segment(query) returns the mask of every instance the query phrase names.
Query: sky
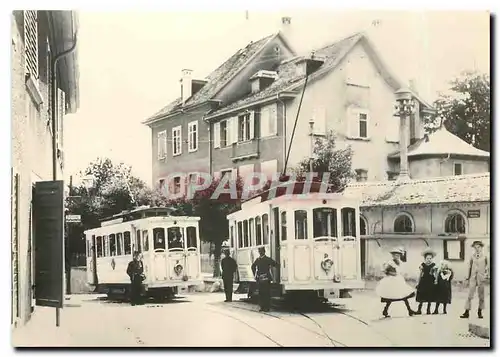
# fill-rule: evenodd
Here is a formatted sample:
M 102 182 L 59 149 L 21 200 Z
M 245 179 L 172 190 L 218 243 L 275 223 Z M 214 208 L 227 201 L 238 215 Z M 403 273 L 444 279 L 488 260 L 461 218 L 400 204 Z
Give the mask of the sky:
M 179 96 L 181 69 L 193 69 L 193 78 L 202 79 L 234 53 L 252 40 L 257 40 L 280 29 L 282 16 L 291 16 L 290 41 L 301 51 L 307 51 L 335 41 L 351 33 L 366 30 L 382 58 L 396 76 L 405 81 L 415 78 L 420 94 L 431 103 L 441 91 L 448 89 L 448 82 L 462 71 L 475 69 L 489 74 L 490 62 L 490 41 L 489 14 L 483 11 L 403 12 L 310 10 L 271 12 L 259 12 L 249 9 L 247 18 L 245 11 L 221 12 L 79 12 L 80 24 L 78 49 L 80 77 L 80 109 L 76 114 L 68 115 L 65 121 L 66 178 L 77 173 L 98 157 L 108 157 L 117 163 L 122 162 L 132 167 L 133 174 L 151 184 L 151 129 L 140 123 Z M 377 19 L 378 26 L 371 25 Z

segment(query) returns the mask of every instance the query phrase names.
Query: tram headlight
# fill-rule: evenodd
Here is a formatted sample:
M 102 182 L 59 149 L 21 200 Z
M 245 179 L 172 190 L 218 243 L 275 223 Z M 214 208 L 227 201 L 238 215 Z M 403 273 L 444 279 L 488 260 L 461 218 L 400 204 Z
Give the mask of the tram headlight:
M 340 275 L 336 274 L 335 273 L 333 280 L 334 282 L 339 283 L 341 282 L 341 278 Z

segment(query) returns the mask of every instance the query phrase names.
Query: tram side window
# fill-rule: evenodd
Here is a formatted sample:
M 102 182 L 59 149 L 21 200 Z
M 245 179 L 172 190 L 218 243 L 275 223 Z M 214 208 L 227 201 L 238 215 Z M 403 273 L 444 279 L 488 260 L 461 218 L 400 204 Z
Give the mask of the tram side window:
M 183 248 L 183 240 L 182 233 L 180 227 L 170 227 L 167 229 L 168 237 L 168 249 L 176 249 Z
M 165 232 L 164 228 L 154 228 L 153 231 L 153 248 L 154 250 L 159 249 L 166 249 L 165 242 Z
M 230 247 L 233 248 L 234 248 L 234 226 L 230 226 Z
M 197 248 L 197 232 L 196 227 L 191 226 L 186 228 L 187 244 L 187 248 Z
M 269 244 L 269 225 L 268 214 L 264 214 L 262 217 L 262 223 L 263 239 L 263 243 L 261 243 L 265 245 Z
M 258 246 L 262 245 L 262 228 L 261 219 L 260 217 L 256 217 L 255 220 L 255 225 L 256 241 L 256 245 Z
M 336 209 L 330 208 L 317 208 L 313 210 L 313 238 L 324 237 L 337 237 L 337 213 Z
M 98 236 L 96 240 L 96 256 L 98 257 L 102 257 L 103 247 L 102 237 L 100 236 Z
M 116 256 L 117 251 L 116 242 L 116 238 L 115 234 L 111 234 L 109 235 L 110 247 L 110 256 Z
M 281 215 L 281 240 L 285 241 L 286 239 L 287 241 L 287 223 L 286 212 L 282 212 Z
M 301 210 L 297 210 L 299 211 L 295 211 L 295 221 L 296 239 L 299 240 L 304 240 L 308 239 L 307 215 L 307 211 Z
M 123 255 L 124 248 L 124 244 L 123 235 L 122 233 L 117 233 L 116 238 L 117 251 L 117 255 Z
M 142 233 L 143 245 L 143 249 L 145 252 L 149 251 L 149 241 L 148 232 L 147 230 L 143 230 Z
M 141 234 L 140 230 L 137 230 L 136 233 L 137 251 L 142 252 L 141 238 Z
M 245 247 L 249 247 L 249 231 L 248 222 L 249 221 L 245 220 L 243 222 L 243 246 Z
M 342 220 L 342 234 L 345 238 L 345 236 L 350 236 L 355 237 L 356 235 L 356 222 L 355 209 L 353 208 L 342 208 L 341 212 Z
M 243 235 L 242 222 L 238 222 L 238 248 L 242 248 L 243 246 Z
M 255 246 L 255 228 L 254 219 L 252 218 L 250 219 L 249 220 L 249 246 Z
M 103 237 L 103 256 L 105 257 L 109 256 L 109 236 L 105 235 Z
M 129 231 L 125 231 L 123 235 L 124 235 L 124 253 L 125 255 L 129 255 L 132 253 L 131 250 L 131 236 Z

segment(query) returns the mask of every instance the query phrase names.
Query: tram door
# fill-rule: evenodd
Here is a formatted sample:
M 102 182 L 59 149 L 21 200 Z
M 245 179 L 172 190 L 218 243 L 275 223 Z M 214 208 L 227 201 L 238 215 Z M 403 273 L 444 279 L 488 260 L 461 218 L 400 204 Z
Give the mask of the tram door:
M 279 209 L 280 208 L 276 207 L 272 209 L 272 219 L 269 223 L 272 232 L 271 237 L 272 241 L 271 246 L 273 247 L 271 255 L 272 253 L 275 256 L 270 256 L 279 264 L 277 268 L 274 268 L 274 273 L 273 271 L 277 283 L 281 282 L 281 270 L 280 265 L 281 267 L 280 246 L 280 234 L 279 213 Z
M 168 279 L 167 272 L 167 251 L 165 235 L 165 229 L 162 227 L 157 227 L 153 229 L 153 251 L 154 279 L 156 281 L 164 281 Z
M 194 226 L 189 226 L 185 228 L 185 235 L 186 258 L 186 262 L 185 273 L 188 279 L 194 279 L 198 277 L 201 273 L 201 269 L 200 254 L 198 244 L 199 241 L 198 236 L 198 227 Z
M 96 248 L 96 239 L 95 235 L 92 235 L 91 239 L 87 241 L 88 260 L 87 265 L 87 280 L 90 284 L 95 285 L 99 284 L 98 283 L 97 278 L 97 270 L 96 251 L 95 246 Z
M 186 265 L 187 255 L 184 250 L 184 233 L 185 229 L 178 226 L 171 226 L 167 228 L 167 247 L 168 251 L 167 256 L 167 266 L 168 272 L 167 279 L 175 281 L 181 281 L 186 274 L 187 276 Z

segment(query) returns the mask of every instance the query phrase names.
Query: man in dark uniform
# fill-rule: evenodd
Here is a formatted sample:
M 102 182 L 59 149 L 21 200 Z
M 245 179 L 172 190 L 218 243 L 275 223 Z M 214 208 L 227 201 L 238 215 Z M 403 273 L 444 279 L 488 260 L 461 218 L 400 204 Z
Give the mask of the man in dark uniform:
M 253 263 L 251 268 L 257 283 L 258 284 L 259 296 L 260 311 L 269 311 L 271 302 L 271 284 L 272 278 L 271 267 L 276 267 L 277 265 L 276 261 L 265 255 L 265 247 L 260 247 L 258 250 L 260 255 Z
M 226 298 L 225 302 L 232 302 L 233 284 L 234 274 L 237 269 L 237 263 L 230 255 L 229 249 L 225 249 L 224 252 L 225 257 L 221 260 L 222 275 L 224 287 Z
M 133 255 L 133 260 L 128 264 L 127 271 L 127 275 L 130 277 L 131 283 L 130 293 L 131 303 L 132 306 L 137 305 L 142 303 L 141 298 L 142 288 L 142 284 L 143 280 L 145 280 L 143 263 L 140 258 L 140 253 L 136 250 Z

